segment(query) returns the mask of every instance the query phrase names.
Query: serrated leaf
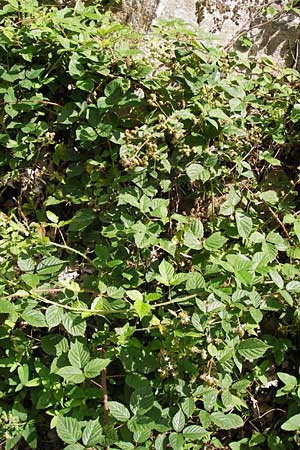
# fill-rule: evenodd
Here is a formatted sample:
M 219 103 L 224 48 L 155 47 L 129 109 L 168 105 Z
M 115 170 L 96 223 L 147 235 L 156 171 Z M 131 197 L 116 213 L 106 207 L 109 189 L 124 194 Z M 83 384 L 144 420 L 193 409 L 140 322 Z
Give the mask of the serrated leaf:
M 49 328 L 50 329 L 59 325 L 63 321 L 64 313 L 63 308 L 60 307 L 55 305 L 52 305 L 47 308 L 45 315 L 46 321 Z
M 35 263 L 34 259 L 27 255 L 21 254 L 18 259 L 17 262 L 17 264 L 20 270 L 24 272 L 29 272 L 29 273 L 34 271 L 36 263 Z
M 137 299 L 134 303 L 134 308 L 138 315 L 140 319 L 144 319 L 143 318 L 151 313 L 151 306 L 142 300 Z
M 53 256 L 49 256 L 51 257 L 46 257 L 41 260 L 38 264 L 36 268 L 37 273 L 40 275 L 46 275 L 58 273 L 63 267 L 64 263 L 65 262 Z
M 273 190 L 267 190 L 269 191 L 262 192 L 260 195 L 261 199 L 268 203 L 272 205 L 276 205 L 274 204 L 278 203 L 279 199 L 277 192 Z
M 184 244 L 187 248 L 195 250 L 199 250 L 202 248 L 202 244 L 196 236 L 190 231 L 186 231 L 184 234 L 183 241 Z
M 204 228 L 202 222 L 198 219 L 193 219 L 190 224 L 190 229 L 194 236 L 198 239 L 202 239 L 204 235 Z
M 182 450 L 184 445 L 184 439 L 182 435 L 183 434 L 175 433 L 171 433 L 169 436 L 169 442 L 173 450 Z
M 180 408 L 177 413 L 174 416 L 172 420 L 172 424 L 175 431 L 177 432 L 181 432 L 183 429 L 185 425 L 185 418 L 184 414 Z
M 66 381 L 69 383 L 76 384 L 82 383 L 85 379 L 82 370 L 77 367 L 71 366 L 66 366 L 60 369 L 59 369 L 57 373 Z
M 84 368 L 84 373 L 85 377 L 90 378 L 95 378 L 100 375 L 103 369 L 104 369 L 108 366 L 111 361 L 110 359 L 106 359 L 96 358 L 88 362 Z
M 88 227 L 95 219 L 96 216 L 94 212 L 88 209 L 84 209 L 77 211 L 71 220 L 70 224 L 69 225 L 69 231 L 81 231 Z
M 203 290 L 205 287 L 205 281 L 202 275 L 198 272 L 190 272 L 188 275 L 187 281 L 186 284 L 186 290 L 190 293 L 194 293 Z
M 286 286 L 287 291 L 291 292 L 300 293 L 300 281 L 299 281 L 293 280 L 295 281 L 290 281 Z
M 1 299 L 0 302 L 0 314 L 7 313 L 9 314 L 14 312 L 15 311 L 15 307 L 13 303 L 11 303 L 11 301 L 7 299 Z
M 243 419 L 239 416 L 235 414 L 225 414 L 221 412 L 215 412 L 210 415 L 210 417 L 212 421 L 218 428 L 226 430 L 235 429 L 242 427 L 244 424 Z
M 118 402 L 114 401 L 110 401 L 109 403 L 108 401 L 108 405 L 110 413 L 114 418 L 121 422 L 127 422 L 130 418 L 130 413 L 128 409 L 122 404 Z
M 155 446 L 155 450 L 165 450 L 166 436 L 167 438 L 166 434 L 159 434 L 156 438 L 154 448 Z
M 243 238 L 248 238 L 252 230 L 253 223 L 251 217 L 242 212 L 237 211 L 235 215 L 238 232 L 239 236 Z
M 56 224 L 59 222 L 59 218 L 56 214 L 49 210 L 47 210 L 46 213 L 46 215 L 49 221 Z
M 198 180 L 204 182 L 208 181 L 210 178 L 210 172 L 206 169 L 200 164 L 195 163 L 190 165 L 189 165 L 186 170 L 187 174 L 191 181 L 191 182 L 198 181 Z
M 201 427 L 197 425 L 192 425 L 185 428 L 184 427 L 183 433 L 184 437 L 188 438 L 186 439 L 195 440 L 200 439 L 206 434 L 206 430 L 205 430 Z
M 297 381 L 296 377 L 282 372 L 278 372 L 277 375 L 280 380 L 284 383 L 284 386 L 277 391 L 276 393 L 276 397 L 279 397 L 284 396 L 293 391 L 294 391 L 297 385 Z
M 288 419 L 288 420 L 281 425 L 281 429 L 285 430 L 286 431 L 295 431 L 300 429 L 300 414 L 296 414 Z
M 71 343 L 70 350 L 68 354 L 68 358 L 72 366 L 80 368 L 82 368 L 88 363 L 90 354 L 88 349 L 86 345 L 79 341 L 74 342 L 76 343 Z
M 241 342 L 238 347 L 238 352 L 241 356 L 250 361 L 253 361 L 263 356 L 268 349 L 272 347 L 266 344 L 262 341 L 256 338 L 250 338 Z
M 127 294 L 130 299 L 134 301 L 141 300 L 139 301 L 143 301 L 143 294 L 137 290 L 131 290 L 127 291 Z
M 135 414 L 143 415 L 153 407 L 154 399 L 153 393 L 151 387 L 146 385 L 145 386 L 139 389 L 135 389 L 135 390 L 132 394 L 130 400 L 130 407 L 131 411 Z
M 182 410 L 187 417 L 190 417 L 194 412 L 196 407 L 195 402 L 193 398 L 189 397 L 190 398 L 186 398 L 181 405 Z
M 90 420 L 87 424 L 83 432 L 82 437 L 82 441 L 85 446 L 93 446 L 97 444 L 101 444 L 102 440 L 103 440 L 102 427 L 100 424 L 98 419 L 94 420 Z
M 62 450 L 84 450 L 85 448 L 82 444 L 76 443 L 72 444 L 67 445 L 69 446 L 64 447 L 64 449 Z
M 75 418 L 69 417 L 63 417 L 59 416 L 57 419 L 56 426 L 56 430 L 59 437 L 62 441 L 68 444 L 73 444 L 80 440 L 82 434 L 81 432 L 81 428 L 78 422 Z
M 65 313 L 62 323 L 67 332 L 73 336 L 84 336 L 85 334 L 86 327 L 86 323 L 84 319 L 82 319 L 79 315 L 71 313 Z
M 161 276 L 160 281 L 167 286 L 170 286 L 175 273 L 175 271 L 173 267 L 170 263 L 165 260 L 164 260 L 160 263 L 159 267 L 159 271 L 160 275 Z
M 204 241 L 204 247 L 206 250 L 213 251 L 221 249 L 225 244 L 227 242 L 227 238 L 225 238 L 220 232 L 216 232 L 214 233 Z
M 21 315 L 24 321 L 25 321 L 30 325 L 36 327 L 47 327 L 47 324 L 44 316 L 42 312 L 38 310 L 32 309 L 28 307 L 28 308 L 25 309 Z
M 279 273 L 275 270 L 270 270 L 270 276 L 272 280 L 276 285 L 279 289 L 283 289 L 284 287 L 284 282 L 282 278 Z

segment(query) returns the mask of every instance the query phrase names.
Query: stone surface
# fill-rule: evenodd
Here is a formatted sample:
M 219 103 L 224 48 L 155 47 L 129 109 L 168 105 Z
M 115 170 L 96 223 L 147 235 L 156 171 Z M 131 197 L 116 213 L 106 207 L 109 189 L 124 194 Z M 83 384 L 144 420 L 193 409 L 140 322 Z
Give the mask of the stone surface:
M 120 20 L 124 23 L 129 23 L 138 31 L 148 30 L 156 16 L 156 12 L 159 5 L 159 0 L 122 0 L 119 4 L 112 9 L 113 14 Z
M 219 44 L 229 48 L 234 48 L 246 54 L 258 57 L 264 55 L 270 56 L 279 64 L 299 68 L 298 53 L 298 48 L 300 37 L 300 16 L 295 13 L 289 13 L 283 12 L 283 7 L 288 0 L 202 0 L 121 0 L 121 5 L 114 11 L 123 22 L 130 23 L 139 31 L 148 30 L 153 22 L 158 18 L 167 19 L 181 18 L 190 24 L 200 27 L 206 33 L 212 33 Z M 252 42 L 251 49 L 240 46 L 240 38 L 244 33 Z M 265 11 L 266 4 L 275 7 L 275 13 L 273 17 L 266 16 Z
M 295 56 L 297 52 L 297 47 L 300 36 L 300 16 L 295 13 L 287 13 L 283 11 L 283 7 L 286 1 L 282 0 L 271 2 L 267 0 L 258 0 L 255 2 L 249 0 L 242 2 L 238 0 L 204 0 L 198 8 L 198 22 L 200 27 L 207 32 L 213 33 L 218 41 L 226 47 L 233 47 L 238 50 L 249 54 L 253 56 L 261 56 L 266 55 L 272 57 L 277 63 L 282 65 L 297 66 L 297 62 Z M 253 44 L 250 49 L 246 49 L 241 46 L 239 39 L 243 33 L 251 40 Z M 271 4 L 275 11 L 274 16 L 267 16 L 265 12 L 266 6 Z
M 160 0 L 158 7 L 156 11 L 156 17 L 166 19 L 181 19 L 189 23 L 192 23 L 196 25 L 197 21 L 196 12 L 196 4 L 195 0 L 180 0 L 182 1 L 174 0 Z

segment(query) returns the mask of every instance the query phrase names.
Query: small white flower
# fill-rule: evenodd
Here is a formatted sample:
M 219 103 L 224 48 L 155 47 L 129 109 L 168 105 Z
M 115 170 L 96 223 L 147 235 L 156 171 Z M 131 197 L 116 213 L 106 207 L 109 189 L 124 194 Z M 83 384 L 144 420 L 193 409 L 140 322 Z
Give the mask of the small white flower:
M 62 282 L 65 281 L 71 281 L 77 278 L 79 274 L 78 273 L 77 271 L 73 271 L 68 267 L 66 267 L 58 276 L 58 281 Z

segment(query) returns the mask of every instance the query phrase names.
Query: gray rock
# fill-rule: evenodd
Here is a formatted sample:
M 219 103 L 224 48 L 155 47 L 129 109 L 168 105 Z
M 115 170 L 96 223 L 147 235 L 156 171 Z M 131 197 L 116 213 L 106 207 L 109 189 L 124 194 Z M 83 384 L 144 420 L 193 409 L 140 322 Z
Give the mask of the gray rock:
M 182 19 L 192 25 L 197 26 L 206 33 L 212 33 L 216 41 L 226 48 L 233 48 L 247 55 L 258 57 L 265 55 L 273 58 L 277 64 L 293 67 L 299 67 L 298 56 L 298 49 L 300 37 L 300 16 L 293 12 L 285 12 L 284 7 L 288 0 L 201 0 L 122 0 L 120 6 L 115 10 L 115 14 L 124 22 L 132 24 L 137 31 L 148 30 L 155 19 Z M 240 38 L 244 35 L 253 43 L 250 47 L 242 47 Z M 267 5 L 275 7 L 275 13 L 272 17 L 267 15 L 265 9 Z

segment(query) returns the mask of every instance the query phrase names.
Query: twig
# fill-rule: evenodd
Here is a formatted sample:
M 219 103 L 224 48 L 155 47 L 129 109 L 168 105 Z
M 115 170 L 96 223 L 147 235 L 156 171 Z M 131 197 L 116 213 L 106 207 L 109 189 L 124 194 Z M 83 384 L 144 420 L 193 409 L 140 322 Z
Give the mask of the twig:
M 297 39 L 295 43 L 295 54 L 292 53 L 292 58 L 293 56 L 294 63 L 292 68 L 296 70 L 297 68 L 299 57 L 299 39 Z
M 281 220 L 269 205 L 266 205 L 268 209 L 273 216 L 274 217 L 281 227 L 287 239 L 290 240 L 290 237 L 288 232 L 284 224 Z
M 109 420 L 109 411 L 108 400 L 107 381 L 107 370 L 105 367 L 102 371 L 101 376 L 101 383 L 103 391 L 103 400 L 104 416 L 103 418 L 104 424 L 108 424 Z M 104 357 L 105 351 L 102 347 L 100 350 L 102 358 Z
M 91 379 L 90 381 L 99 388 L 103 390 L 103 386 L 94 380 Z
M 103 388 L 103 398 L 104 416 L 104 424 L 108 424 L 109 418 L 108 396 L 107 387 L 107 370 L 106 368 L 102 370 L 101 377 L 101 384 Z

